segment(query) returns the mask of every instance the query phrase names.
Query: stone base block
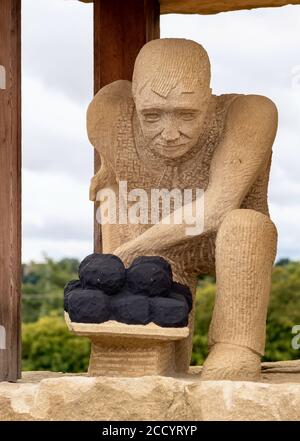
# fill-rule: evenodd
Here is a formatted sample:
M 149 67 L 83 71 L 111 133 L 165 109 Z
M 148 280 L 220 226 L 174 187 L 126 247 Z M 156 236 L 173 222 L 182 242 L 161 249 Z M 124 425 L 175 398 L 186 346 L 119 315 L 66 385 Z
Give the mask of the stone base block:
M 262 378 L 260 382 L 201 381 L 201 367 L 191 367 L 188 375 L 162 376 L 157 375 L 132 378 L 118 377 L 90 377 L 86 375 L 53 373 L 49 372 L 24 372 L 22 380 L 17 383 L 0 383 L 0 420 L 54 420 L 107 420 L 131 421 L 136 420 L 196 421 L 237 420 L 241 421 L 278 420 L 300 420 L 300 360 L 276 363 L 263 363 L 262 368 Z
M 189 334 L 189 327 L 170 328 L 164 328 L 152 323 L 145 325 L 129 325 L 117 322 L 112 320 L 98 324 L 75 323 L 70 320 L 69 315 L 65 312 L 65 318 L 68 328 L 77 335 L 89 337 L 91 341 L 91 353 L 88 374 L 91 376 L 113 376 L 136 377 L 148 375 L 171 375 L 175 370 L 175 341 L 181 340 L 187 338 Z
M 127 377 L 137 377 L 147 375 L 166 375 L 174 371 L 174 363 L 175 349 L 174 342 L 162 341 L 163 342 L 152 340 L 153 341 L 133 340 L 124 339 L 120 341 L 120 338 L 115 337 L 106 341 L 102 339 L 92 338 L 90 362 L 88 372 L 89 376 L 124 376 L 124 372 Z

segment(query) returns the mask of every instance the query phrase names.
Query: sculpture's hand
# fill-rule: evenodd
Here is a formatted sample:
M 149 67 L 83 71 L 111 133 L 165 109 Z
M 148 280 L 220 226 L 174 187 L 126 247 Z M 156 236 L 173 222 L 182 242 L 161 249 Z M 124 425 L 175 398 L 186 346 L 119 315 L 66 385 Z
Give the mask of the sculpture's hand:
M 182 236 L 181 229 L 185 226 L 181 225 L 162 225 L 158 223 L 150 228 L 139 236 L 123 244 L 112 252 L 121 259 L 127 268 L 137 256 L 160 256 L 166 259 L 172 266 L 175 266 L 175 260 L 169 250 L 178 242 L 176 238 Z M 173 227 L 178 227 L 174 235 Z
M 135 240 L 130 240 L 132 241 L 127 242 L 119 247 L 115 250 L 114 250 L 113 254 L 117 255 L 123 262 L 125 266 L 126 267 L 130 266 L 135 257 L 142 255 L 143 255 L 143 251 L 139 250 L 139 249 L 136 245 Z
M 123 262 L 126 267 L 130 266 L 130 265 L 135 258 L 139 256 L 159 256 L 163 257 L 168 260 L 171 265 L 175 264 L 174 260 L 168 251 L 169 247 L 165 246 L 169 243 L 164 243 L 161 237 L 161 232 L 157 223 L 155 232 L 153 230 L 154 226 L 148 230 L 150 234 L 146 232 L 134 239 L 127 242 L 119 247 L 113 251 L 113 254 L 117 255 Z M 159 238 L 160 242 L 155 240 L 156 233 Z M 166 232 L 164 228 L 162 229 Z
M 126 268 L 128 268 L 136 257 L 143 256 L 159 256 L 165 258 L 171 266 L 174 272 L 177 267 L 176 260 L 172 254 L 163 250 L 153 249 L 149 248 L 145 248 L 138 238 L 127 242 L 119 247 L 113 251 L 113 254 L 117 255 L 123 262 Z

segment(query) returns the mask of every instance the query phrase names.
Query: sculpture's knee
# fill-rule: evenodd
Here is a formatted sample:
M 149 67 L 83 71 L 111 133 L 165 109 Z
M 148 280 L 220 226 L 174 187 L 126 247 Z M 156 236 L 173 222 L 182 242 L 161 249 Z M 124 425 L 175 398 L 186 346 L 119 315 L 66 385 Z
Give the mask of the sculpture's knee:
M 222 222 L 221 227 L 222 228 L 227 225 L 243 225 L 247 227 L 251 224 L 255 224 L 259 227 L 263 227 L 267 224 L 268 225 L 274 225 L 270 218 L 264 214 L 252 209 L 236 209 L 227 213 Z
M 225 217 L 219 228 L 217 236 L 217 246 L 220 246 L 224 241 L 224 245 L 228 244 L 228 242 L 235 242 L 237 247 L 243 247 L 247 242 L 255 243 L 260 246 L 264 246 L 275 259 L 277 240 L 277 231 L 275 226 L 269 217 L 257 211 L 250 209 L 237 209 L 228 213 Z

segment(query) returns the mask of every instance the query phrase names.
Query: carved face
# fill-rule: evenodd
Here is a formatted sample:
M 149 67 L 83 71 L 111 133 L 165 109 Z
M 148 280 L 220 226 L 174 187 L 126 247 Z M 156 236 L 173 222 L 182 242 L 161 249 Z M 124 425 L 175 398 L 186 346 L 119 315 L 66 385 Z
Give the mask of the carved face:
M 209 88 L 204 90 L 199 87 L 195 87 L 195 91 L 186 93 L 183 86 L 180 82 L 174 89 L 173 88 L 165 99 L 156 93 L 147 85 L 139 91 L 135 99 L 136 109 L 141 128 L 145 141 L 152 150 L 167 158 L 173 159 L 182 156 L 192 148 L 197 142 L 204 128 L 204 123 L 208 108 L 211 95 L 211 91 Z

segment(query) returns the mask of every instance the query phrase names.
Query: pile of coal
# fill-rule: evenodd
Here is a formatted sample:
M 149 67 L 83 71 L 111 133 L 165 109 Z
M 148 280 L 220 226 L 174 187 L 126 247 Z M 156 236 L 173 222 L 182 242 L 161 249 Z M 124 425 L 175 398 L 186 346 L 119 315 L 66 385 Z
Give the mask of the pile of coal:
M 82 323 L 101 323 L 106 321 L 110 319 L 110 306 L 109 297 L 103 291 L 90 289 L 83 289 L 74 289 L 76 290 L 71 291 L 68 297 L 68 302 L 69 314 L 72 321 Z
M 133 294 L 142 295 L 146 295 L 150 297 L 167 295 L 171 288 L 172 284 L 172 270 L 170 265 L 164 258 L 157 256 L 140 256 L 133 261 L 131 265 L 127 270 L 126 279 L 126 283 L 129 291 Z
M 80 289 L 82 288 L 80 280 L 70 280 L 66 285 L 64 289 L 64 310 L 67 311 L 68 311 L 69 307 L 68 308 L 69 300 L 68 302 L 69 295 L 73 290 Z
M 79 280 L 72 280 L 64 288 L 64 308 L 69 314 L 71 321 L 82 323 L 102 323 L 108 320 L 115 320 L 122 323 L 131 324 L 140 324 L 145 325 L 151 322 L 163 327 L 178 327 L 187 326 L 189 313 L 192 308 L 192 296 L 188 287 L 173 281 L 172 269 L 170 264 L 160 256 L 143 256 L 137 257 L 127 270 L 119 257 L 112 254 L 99 254 L 95 253 L 86 257 L 79 266 Z
M 145 325 L 151 322 L 150 310 L 149 305 L 149 300 L 145 296 L 139 295 L 132 295 L 129 291 L 125 290 L 115 296 L 111 298 L 111 305 L 112 319 L 122 323 L 129 324 L 138 324 Z
M 92 289 L 98 289 L 102 290 L 108 294 L 113 294 L 118 292 L 124 284 L 125 280 L 125 273 L 126 271 L 123 263 L 118 256 L 111 254 L 100 254 L 94 253 L 94 254 L 87 256 L 81 263 L 79 267 L 79 277 L 82 283 L 83 288 Z
M 110 296 L 114 295 L 120 291 L 123 287 L 126 279 L 126 270 L 124 264 L 118 256 L 111 254 L 102 254 L 94 253 L 89 255 L 80 263 L 78 271 L 79 280 L 73 280 L 67 283 L 64 289 L 64 308 L 69 314 L 71 321 L 82 323 L 101 323 L 111 319 L 111 311 Z

